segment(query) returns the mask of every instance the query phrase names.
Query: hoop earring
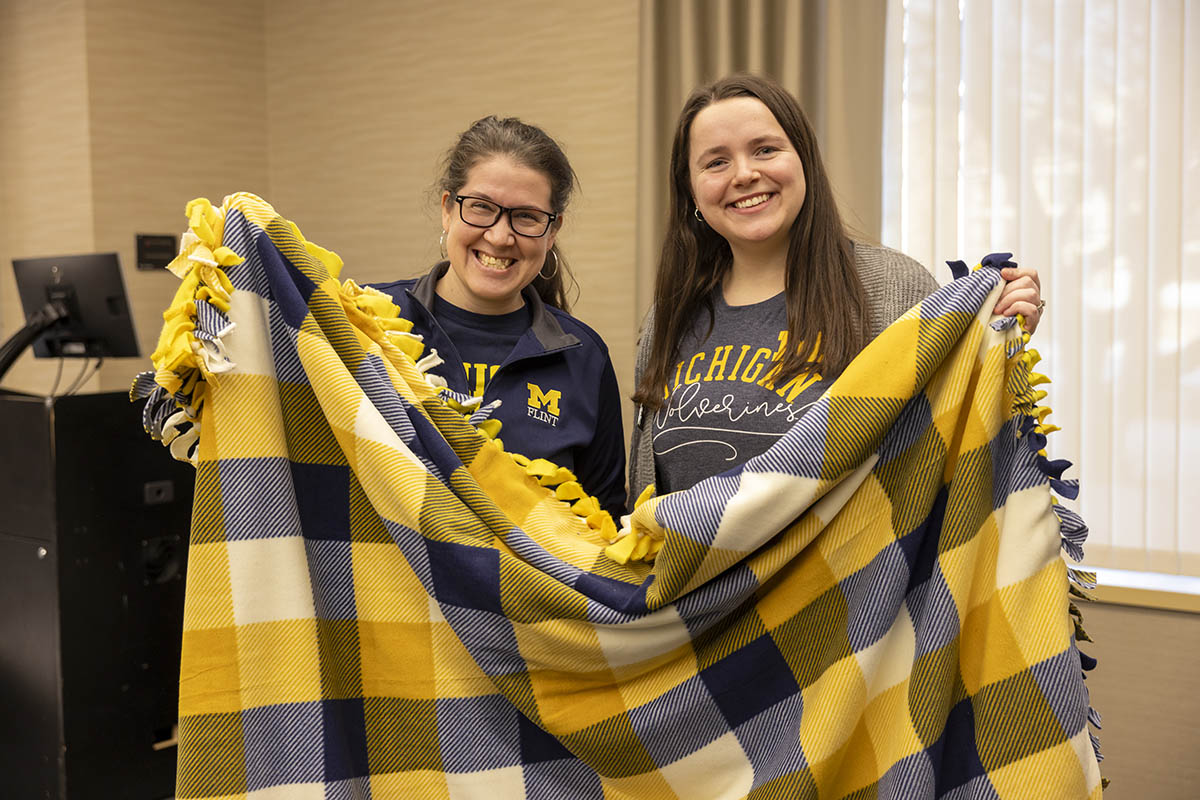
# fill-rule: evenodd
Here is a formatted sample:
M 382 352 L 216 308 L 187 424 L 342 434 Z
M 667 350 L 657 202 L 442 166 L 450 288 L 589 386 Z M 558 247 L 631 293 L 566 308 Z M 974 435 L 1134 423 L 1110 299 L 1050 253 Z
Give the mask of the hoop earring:
M 702 224 L 707 223 L 699 211 L 698 207 L 694 207 L 693 213 L 695 218 Z
M 552 248 L 547 254 L 554 256 L 553 268 L 551 273 L 547 275 L 540 270 L 538 274 L 545 280 L 550 280 L 557 274 L 559 262 L 558 261 L 558 257 L 555 251 Z M 542 268 L 544 271 L 544 263 Z
M 441 257 L 445 260 L 448 256 L 446 243 L 447 237 L 447 231 L 443 230 L 439 239 L 439 246 Z

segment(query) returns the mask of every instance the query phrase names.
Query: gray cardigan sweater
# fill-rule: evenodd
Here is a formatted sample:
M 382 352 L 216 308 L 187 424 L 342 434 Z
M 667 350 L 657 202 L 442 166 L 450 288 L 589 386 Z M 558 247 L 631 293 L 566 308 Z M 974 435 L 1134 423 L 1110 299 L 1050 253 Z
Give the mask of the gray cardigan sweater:
M 896 250 L 855 241 L 854 248 L 856 267 L 864 288 L 867 305 L 868 338 L 873 339 L 901 315 L 938 288 L 937 282 L 923 265 Z M 655 482 L 655 468 L 652 441 L 653 414 L 645 412 L 640 404 L 635 406 L 634 424 L 629 455 L 629 506 L 633 504 L 648 484 Z M 653 333 L 653 308 L 645 318 L 639 339 L 635 367 L 635 387 L 639 382 L 648 364 Z

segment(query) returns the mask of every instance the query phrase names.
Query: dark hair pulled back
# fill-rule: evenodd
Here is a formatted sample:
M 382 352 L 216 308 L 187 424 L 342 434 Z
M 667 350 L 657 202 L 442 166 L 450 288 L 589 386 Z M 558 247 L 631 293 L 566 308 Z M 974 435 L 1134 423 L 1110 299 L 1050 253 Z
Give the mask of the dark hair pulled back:
M 454 195 L 466 184 L 470 170 L 483 161 L 496 156 L 507 156 L 517 163 L 541 173 L 548 179 L 551 190 L 550 200 L 553 212 L 560 214 L 564 212 L 577 185 L 577 177 L 566 156 L 556 141 L 540 128 L 517 119 L 488 116 L 476 121 L 460 135 L 454 146 L 446 153 L 437 189 Z M 531 282 L 543 302 L 569 312 L 568 284 L 574 285 L 576 281 L 557 242 L 548 252 L 542 268 Z

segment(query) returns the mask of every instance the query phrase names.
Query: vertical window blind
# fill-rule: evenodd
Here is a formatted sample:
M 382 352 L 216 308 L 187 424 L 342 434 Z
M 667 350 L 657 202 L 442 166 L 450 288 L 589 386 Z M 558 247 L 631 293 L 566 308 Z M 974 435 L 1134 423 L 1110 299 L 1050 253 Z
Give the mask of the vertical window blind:
M 892 0 L 888 6 L 884 117 L 883 241 L 928 265 L 943 282 L 950 278 L 944 261 L 959 258 L 974 263 L 991 251 L 1011 251 L 1019 264 L 1038 268 L 1048 311 L 1032 342 L 1053 382 L 1048 388 L 1049 421 L 1064 428 L 1050 436 L 1049 455 L 1075 462 L 1068 474 L 1082 482 L 1077 508 L 1091 528 L 1086 562 L 1097 567 L 1200 577 L 1200 346 L 1200 3 L 1185 0 Z

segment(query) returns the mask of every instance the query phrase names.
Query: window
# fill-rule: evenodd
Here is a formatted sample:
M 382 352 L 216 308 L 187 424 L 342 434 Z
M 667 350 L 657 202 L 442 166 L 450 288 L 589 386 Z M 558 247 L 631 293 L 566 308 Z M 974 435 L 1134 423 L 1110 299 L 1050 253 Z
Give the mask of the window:
M 1012 251 L 1018 263 L 1039 268 L 1048 314 L 1031 344 L 1042 353 L 1053 422 L 1064 429 L 1050 436 L 1050 456 L 1072 460 L 1082 488 L 1078 509 L 1090 527 L 1087 564 L 1132 571 L 1200 576 L 1200 354 L 1200 4 L 1183 0 L 1026 0 L 890 0 L 888 12 L 884 138 L 883 241 L 930 265 L 941 280 L 949 280 L 945 259 L 977 260 L 992 251 Z

